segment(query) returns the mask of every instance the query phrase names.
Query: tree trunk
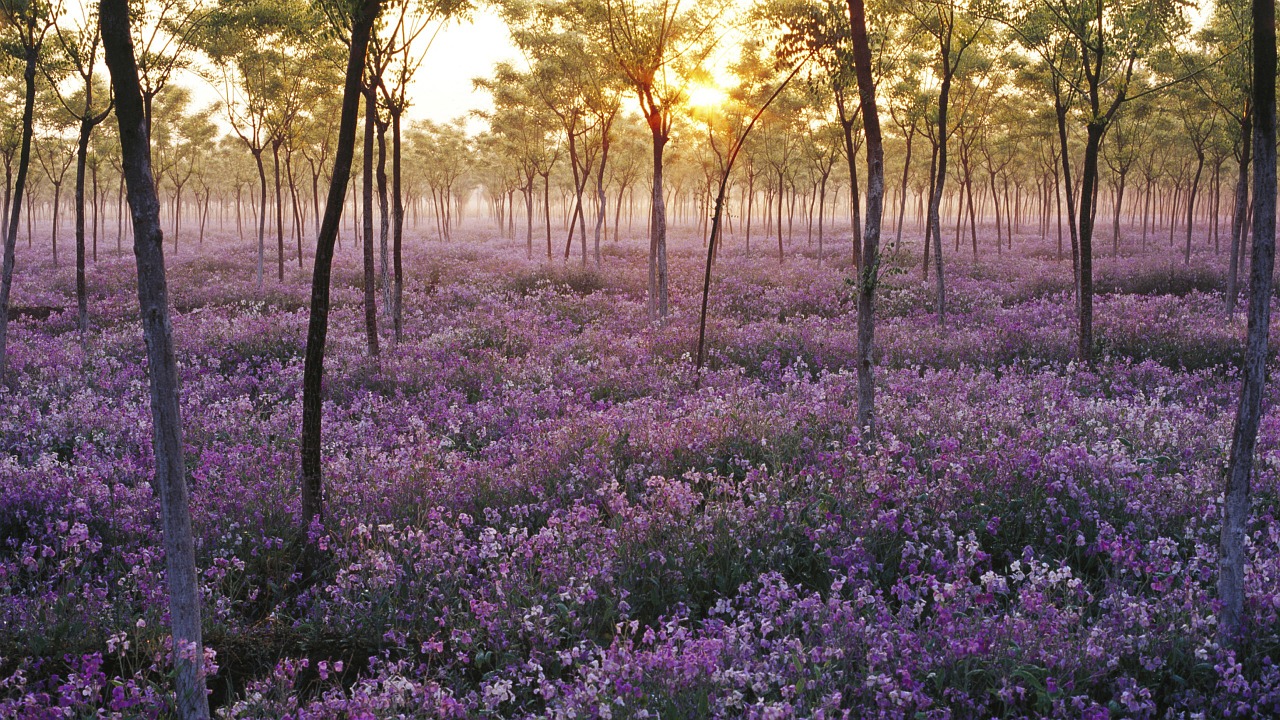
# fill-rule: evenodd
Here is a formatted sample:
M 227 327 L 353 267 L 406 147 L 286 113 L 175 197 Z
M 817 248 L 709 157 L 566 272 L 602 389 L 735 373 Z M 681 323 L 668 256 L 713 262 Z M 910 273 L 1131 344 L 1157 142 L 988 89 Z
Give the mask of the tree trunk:
M 273 160 L 273 175 L 277 232 L 277 252 L 278 282 L 284 283 L 284 259 L 285 255 L 284 244 L 284 236 L 282 191 L 279 155 L 280 141 L 272 142 Z
M 913 125 L 907 136 L 901 187 L 901 194 L 894 246 L 900 248 L 907 200 L 907 192 L 915 131 L 915 126 Z
M 263 289 L 265 260 L 265 242 L 267 185 L 264 165 L 262 161 L 262 148 L 253 151 L 260 182 L 260 194 L 258 212 L 258 246 L 257 283 L 259 292 Z
M 5 181 L 3 207 L 2 215 L 0 213 L 0 242 L 7 238 L 9 232 L 10 220 L 9 215 L 12 204 L 12 183 L 13 179 L 12 164 L 12 157 L 8 157 L 5 163 Z
M 867 152 L 867 211 L 859 283 L 857 320 L 858 336 L 858 422 L 869 440 L 874 435 L 874 381 L 873 376 L 874 296 L 879 266 L 879 241 L 883 208 L 884 180 L 882 139 L 871 67 L 871 55 L 866 29 L 864 0 L 848 0 L 850 14 L 856 78 L 859 90 Z
M 380 356 L 379 338 L 377 324 L 376 278 L 374 256 L 373 202 L 374 188 L 374 151 L 376 116 L 376 96 L 372 87 L 365 91 L 365 117 L 362 182 L 363 202 L 362 211 L 363 251 L 364 309 L 367 344 L 369 355 L 376 358 Z
M 1226 279 L 1225 310 L 1228 318 L 1234 314 L 1238 299 L 1238 284 L 1242 238 L 1246 233 L 1245 217 L 1248 211 L 1249 186 L 1248 182 L 1252 148 L 1253 118 L 1251 110 L 1246 110 L 1245 116 L 1240 125 L 1242 149 L 1239 163 L 1230 241 L 1231 242 L 1230 263 Z
M 784 177 L 781 169 L 779 169 L 778 176 L 779 185 L 777 197 L 777 203 L 776 232 L 778 252 L 778 259 L 779 263 L 783 263 L 785 259 L 784 254 L 782 231 L 783 227 L 783 211 L 785 191 L 784 186 Z
M 1113 217 L 1113 258 L 1118 258 L 1119 250 L 1119 241 L 1121 212 L 1125 189 L 1126 173 L 1123 172 L 1119 174 L 1115 197 L 1115 205 Z
M 522 190 L 522 194 L 525 200 L 527 215 L 527 228 L 526 233 L 527 255 L 527 260 L 532 261 L 533 243 L 533 226 L 534 208 L 533 193 L 534 175 L 530 174 L 526 176 L 526 183 Z
M 923 245 L 922 270 L 922 280 L 928 281 L 933 232 L 933 226 L 929 220 L 930 214 L 924 203 L 926 198 L 921 197 L 921 201 L 918 205 L 919 215 L 923 219 L 925 236 Z M 932 145 L 929 175 L 929 185 L 927 193 L 927 206 L 932 207 L 934 191 L 937 181 L 937 171 L 938 147 L 935 140 Z
M 546 251 L 547 260 L 550 261 L 553 253 L 551 231 L 551 212 L 549 200 L 549 171 L 542 175 L 544 182 L 544 209 L 546 233 Z
M 98 170 L 96 163 L 91 172 L 93 193 L 92 242 L 92 259 L 95 265 L 98 259 L 99 220 L 102 209 L 100 202 Z
M 1070 160 L 1067 130 L 1067 106 L 1055 97 L 1055 116 L 1057 124 L 1059 140 L 1059 158 L 1061 165 L 1061 184 L 1066 196 L 1067 219 L 1071 243 L 1073 278 L 1073 283 L 1078 303 L 1080 292 L 1080 278 L 1079 247 L 1075 208 L 1076 207 L 1070 168 Z
M 601 267 L 601 257 L 600 246 L 601 236 L 604 225 L 607 207 L 604 180 L 610 143 L 608 138 L 609 130 L 609 125 L 605 124 L 602 130 L 603 137 L 602 141 L 600 163 L 597 173 L 596 184 L 598 202 L 596 223 L 594 235 L 594 260 L 597 268 Z
M 209 712 L 205 678 L 200 599 L 189 506 L 179 396 L 179 375 L 174 351 L 168 301 L 158 199 L 152 173 L 149 144 L 136 66 L 134 61 L 127 0 L 101 0 L 100 21 L 106 59 L 114 88 L 123 166 L 133 220 L 139 306 L 147 354 L 156 484 L 161 506 L 170 620 L 173 637 L 177 715 L 183 720 L 207 720 Z
M 668 313 L 668 299 L 666 231 L 666 212 L 663 191 L 663 153 L 669 137 L 660 129 L 660 118 L 650 120 L 653 143 L 653 161 L 651 221 L 649 260 L 648 299 L 650 320 L 664 321 Z
M 390 257 L 390 211 L 388 199 L 388 179 L 386 171 L 386 130 L 389 124 L 379 119 L 376 122 L 377 162 L 375 175 L 377 186 L 379 221 L 380 278 L 384 307 L 384 318 L 390 320 L 393 314 Z
M 1188 194 L 1188 199 L 1186 213 L 1186 239 L 1184 253 L 1184 264 L 1189 265 L 1191 252 L 1192 237 L 1194 221 L 1194 212 L 1197 195 L 1205 160 L 1204 152 L 1197 149 L 1197 165 Z
M 324 214 L 317 237 L 303 380 L 303 416 L 301 436 L 301 458 L 302 532 L 308 531 L 313 523 L 323 520 L 321 444 L 322 418 L 322 385 L 325 345 L 327 339 L 331 273 L 334 247 L 342 215 L 354 152 L 355 133 L 361 93 L 361 76 L 372 26 L 380 10 L 381 0 L 363 0 L 353 23 L 333 170 Z
M 209 192 L 207 189 L 200 206 L 199 229 L 198 243 L 202 246 L 204 238 L 209 209 Z
M 175 254 L 178 248 L 179 224 L 180 218 L 182 184 L 175 184 L 175 191 L 173 203 L 173 245 Z
M 1262 410 L 1268 351 L 1271 293 L 1275 251 L 1276 197 L 1276 108 L 1275 103 L 1276 57 L 1275 9 L 1273 0 L 1253 0 L 1253 91 L 1256 128 L 1253 134 L 1254 170 L 1253 240 L 1250 273 L 1247 343 L 1240 399 L 1231 446 L 1220 549 L 1218 591 L 1222 606 L 1218 624 L 1220 637 L 1230 645 L 1245 639 L 1245 539 L 1250 511 L 1250 479 Z
M 57 243 L 59 227 L 60 201 L 61 182 L 54 184 L 54 199 L 52 211 L 52 227 L 51 234 L 53 258 L 53 264 L 56 269 L 59 265 L 58 247 Z
M 27 177 L 29 171 L 31 146 L 34 124 L 35 78 L 38 53 L 36 48 L 28 48 L 25 54 L 24 80 L 25 84 L 22 133 L 18 167 L 13 193 L 13 198 L 4 245 L 2 267 L 0 274 L 0 382 L 4 377 L 6 366 L 9 307 L 15 261 L 16 244 Z M 127 24 L 127 14 L 124 20 Z
M 402 334 L 404 273 L 403 272 L 403 248 L 404 214 L 402 172 L 402 148 L 401 115 L 400 110 L 394 110 L 392 114 L 392 180 L 393 262 L 394 285 L 392 301 L 393 338 L 397 344 L 401 340 Z
M 1079 314 L 1078 357 L 1084 364 L 1093 365 L 1093 288 L 1092 265 L 1092 238 L 1094 223 L 1094 204 L 1096 200 L 1095 190 L 1098 173 L 1098 157 L 1105 126 L 1098 123 L 1090 123 L 1087 127 L 1087 137 L 1085 150 L 1080 202 L 1079 265 Z
M 933 242 L 936 292 L 935 309 L 939 324 L 945 324 L 946 317 L 945 288 L 942 255 L 942 246 L 940 224 L 940 209 L 947 169 L 947 121 L 949 98 L 952 77 L 950 70 L 949 47 L 945 45 L 942 52 L 943 62 L 947 69 L 941 82 L 939 98 L 937 164 L 929 209 L 929 224 Z
M 294 235 L 296 246 L 296 258 L 299 270 L 303 270 L 303 248 L 302 237 L 304 233 L 304 215 L 301 209 L 297 189 L 297 180 L 292 163 L 293 150 L 286 147 L 285 162 L 285 175 L 288 185 L 291 212 L 294 228 Z M 201 233 L 203 233 L 203 216 L 201 222 Z M 203 235 L 201 235 L 201 245 L 203 241 Z
M 83 347 L 88 327 L 87 294 L 85 267 L 86 259 L 85 226 L 85 187 L 88 145 L 93 125 L 91 118 L 87 117 L 81 120 L 78 140 L 76 166 L 75 207 L 76 280 L 76 288 L 78 319 L 77 324 Z
M 828 176 L 824 175 L 821 179 L 818 195 L 818 265 L 821 266 L 824 258 L 824 224 L 826 188 L 828 180 Z

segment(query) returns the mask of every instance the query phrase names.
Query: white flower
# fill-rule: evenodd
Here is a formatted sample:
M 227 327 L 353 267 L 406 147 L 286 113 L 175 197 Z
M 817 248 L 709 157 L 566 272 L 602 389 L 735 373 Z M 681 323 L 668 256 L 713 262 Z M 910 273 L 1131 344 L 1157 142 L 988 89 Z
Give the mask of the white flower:
M 512 692 L 512 682 L 508 679 L 501 679 L 483 688 L 482 699 L 487 710 L 496 710 L 498 706 L 505 702 L 513 700 L 515 695 Z

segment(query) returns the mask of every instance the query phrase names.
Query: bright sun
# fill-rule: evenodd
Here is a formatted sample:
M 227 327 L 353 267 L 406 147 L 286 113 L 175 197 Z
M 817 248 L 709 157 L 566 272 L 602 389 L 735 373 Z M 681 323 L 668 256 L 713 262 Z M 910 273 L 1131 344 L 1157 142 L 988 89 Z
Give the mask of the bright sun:
M 693 84 L 688 91 L 688 105 L 695 109 L 711 109 L 719 107 L 726 101 L 728 96 L 722 88 L 704 84 Z

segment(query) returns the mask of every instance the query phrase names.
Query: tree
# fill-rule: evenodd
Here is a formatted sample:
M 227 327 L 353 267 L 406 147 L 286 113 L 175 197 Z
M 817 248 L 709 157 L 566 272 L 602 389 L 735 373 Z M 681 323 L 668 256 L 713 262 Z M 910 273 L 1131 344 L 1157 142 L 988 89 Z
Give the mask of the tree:
M 869 436 L 873 433 L 874 407 L 873 352 L 874 330 L 874 294 L 880 261 L 879 250 L 884 189 L 883 149 L 878 110 L 876 104 L 871 55 L 863 0 L 848 0 L 853 54 L 867 149 L 868 180 L 866 229 L 863 235 L 862 264 L 860 268 L 858 310 L 858 383 L 859 387 L 858 416 L 859 426 L 866 429 Z
M 435 33 L 424 43 L 422 39 L 428 29 L 434 26 L 436 31 L 453 17 L 461 16 L 470 10 L 470 0 L 435 0 L 425 3 L 408 0 L 397 0 L 393 3 L 395 20 L 388 35 L 387 55 L 390 61 L 382 76 L 379 86 L 389 115 L 392 139 L 392 175 L 391 179 L 392 219 L 393 290 L 391 296 L 391 311 L 394 339 L 399 342 L 402 332 L 404 274 L 402 252 L 404 223 L 403 152 L 403 115 L 410 105 L 409 84 L 423 63 Z
M 1254 114 L 1253 165 L 1254 198 L 1247 339 L 1240 399 L 1233 431 L 1224 504 L 1220 548 L 1218 591 L 1222 605 L 1218 625 L 1220 636 L 1230 644 L 1240 643 L 1245 633 L 1244 583 L 1246 526 L 1250 512 L 1250 482 L 1265 386 L 1275 248 L 1276 212 L 1276 83 L 1277 75 L 1275 9 L 1274 0 L 1252 0 L 1252 106 Z
M 218 129 L 212 120 L 213 110 L 208 108 L 194 112 L 187 112 L 192 98 L 190 91 L 180 86 L 169 85 L 157 95 L 154 111 L 151 140 L 158 183 L 167 182 L 171 187 L 173 249 L 177 250 L 182 211 L 183 191 L 200 170 L 205 157 L 214 144 Z
M 1184 264 L 1190 264 L 1195 205 L 1206 160 L 1206 150 L 1215 132 L 1218 119 L 1217 108 L 1205 99 L 1203 94 L 1190 90 L 1185 83 L 1174 87 L 1177 100 L 1177 112 L 1185 136 L 1195 157 L 1195 169 L 1187 194 L 1185 247 L 1184 254 Z
M 932 135 L 935 149 L 928 212 L 928 234 L 932 240 L 935 274 L 935 309 L 939 323 L 945 323 L 946 311 L 946 288 L 943 269 L 941 236 L 940 211 L 947 173 L 948 153 L 948 140 L 957 125 L 949 121 L 952 87 L 966 53 L 979 39 L 986 28 L 985 20 L 971 15 L 965 7 L 949 3 L 925 0 L 912 6 L 910 11 L 923 32 L 931 36 L 936 44 L 937 62 L 934 73 L 939 79 L 935 121 L 936 129 Z
M 1113 125 L 1110 135 L 1110 142 L 1103 148 L 1103 159 L 1112 173 L 1114 192 L 1113 225 L 1113 257 L 1119 257 L 1120 233 L 1120 220 L 1128 176 L 1139 158 L 1142 151 L 1149 141 L 1149 131 L 1151 127 L 1139 113 L 1134 113 L 1132 118 L 1120 117 Z M 1188 229 L 1188 255 L 1190 242 L 1190 223 Z
M 34 122 L 37 66 L 47 34 L 57 21 L 53 6 L 41 0 L 0 0 L 0 30 L 21 49 L 24 85 L 22 128 L 17 172 L 13 187 L 13 196 L 4 243 L 2 266 L 0 270 L 0 381 L 5 376 L 9 306 L 15 260 L 16 242 L 29 169 Z
M 530 92 L 528 75 L 519 73 L 508 65 L 500 64 L 495 70 L 495 80 L 476 80 L 477 87 L 486 90 L 493 96 L 495 110 L 485 116 L 491 129 L 497 136 L 504 157 L 515 163 L 523 183 L 519 188 L 524 196 L 526 207 L 526 232 L 527 258 L 531 260 L 533 255 L 533 234 L 535 181 L 545 167 L 548 171 L 555 151 L 547 128 L 553 126 L 549 110 Z M 548 258 L 552 250 L 548 243 Z M 548 240 L 549 244 L 549 219 L 548 215 Z
M 203 48 L 219 68 L 215 84 L 222 96 L 224 112 L 233 130 L 253 156 L 259 176 L 259 216 L 257 281 L 260 290 L 263 284 L 267 212 L 267 183 L 263 154 L 271 146 L 276 161 L 277 249 L 278 280 L 283 282 L 283 229 L 278 166 L 278 152 L 285 133 L 300 112 L 310 78 L 307 69 L 316 63 L 314 29 L 320 21 L 311 7 L 298 0 L 225 0 L 206 19 L 199 39 Z
M 50 84 L 66 112 L 79 123 L 76 150 L 75 221 L 76 264 L 76 288 L 79 332 L 83 343 L 88 327 L 85 227 L 85 194 L 86 172 L 89 162 L 89 144 L 94 129 L 106 119 L 113 106 L 113 100 L 108 88 L 102 88 L 95 73 L 101 44 L 100 28 L 96 12 L 91 10 L 84 19 L 68 28 L 55 25 L 55 36 L 61 57 L 77 77 L 79 86 L 75 94 L 69 98 L 59 91 L 53 77 L 49 77 Z M 96 196 L 95 192 L 95 242 L 96 238 Z
M 599 261 L 599 238 L 604 219 L 601 212 L 604 180 L 612 137 L 613 124 L 619 112 L 622 83 L 615 64 L 610 63 L 597 12 L 599 7 L 566 2 L 515 4 L 506 13 L 514 26 L 513 39 L 530 60 L 530 67 L 525 84 L 558 120 L 564 134 L 573 180 L 573 204 L 563 258 L 568 259 L 576 229 L 581 244 L 583 264 L 587 258 L 586 220 L 584 194 L 594 168 L 597 188 L 596 256 Z M 500 67 L 500 71 L 510 77 L 514 70 Z
M 1181 23 L 1180 5 L 1172 0 L 1099 0 L 1087 4 L 1074 0 L 1026 0 L 1009 19 L 1009 25 L 1029 50 L 1037 55 L 1054 78 L 1055 100 L 1063 148 L 1062 159 L 1065 183 L 1070 191 L 1069 156 L 1066 146 L 1066 102 L 1060 89 L 1064 83 L 1081 102 L 1086 136 L 1078 202 L 1079 246 L 1078 307 L 1079 323 L 1077 355 L 1085 364 L 1093 362 L 1093 302 L 1092 247 L 1101 144 L 1112 122 L 1125 104 L 1143 94 L 1134 89 L 1140 59 L 1147 57 L 1166 36 L 1176 36 Z
M 454 213 L 463 180 L 469 169 L 470 159 L 470 143 L 460 118 L 452 122 L 443 124 L 430 121 L 421 121 L 413 123 L 407 132 L 413 164 L 421 169 L 432 194 L 437 222 L 438 237 L 442 240 L 449 240 L 455 223 Z
M 663 179 L 663 153 L 670 139 L 676 109 L 686 100 L 688 78 L 714 47 L 714 28 L 722 11 L 721 4 L 707 2 L 683 9 L 680 0 L 603 0 L 608 43 L 614 61 L 635 93 L 651 135 L 653 161 L 648 293 L 650 318 L 661 322 L 668 315 L 667 223 Z
M 803 154 L 815 178 L 817 187 L 818 243 L 818 265 L 822 264 L 824 257 L 825 211 L 828 187 L 837 160 L 841 155 L 842 149 L 839 126 L 824 119 L 819 120 L 816 128 L 806 138 Z
M 58 247 L 57 243 L 59 230 L 61 192 L 68 172 L 76 156 L 76 146 L 62 134 L 66 131 L 65 122 L 68 118 L 55 113 L 55 117 L 44 123 L 48 133 L 35 139 L 34 148 L 37 159 L 46 178 L 53 188 L 53 200 L 51 238 L 54 266 L 58 266 Z
M 312 283 L 303 382 L 303 412 L 301 436 L 301 531 L 307 532 L 312 524 L 323 520 L 323 496 L 321 443 L 322 421 L 322 387 L 325 347 L 327 337 L 333 254 L 346 195 L 354 153 L 355 135 L 365 61 L 372 28 L 381 10 L 381 0 L 361 0 L 359 5 L 348 8 L 329 8 L 330 18 L 334 25 L 345 29 L 348 52 L 335 156 L 324 216 L 318 231 Z
M 708 144 L 714 156 L 718 172 L 718 181 L 708 243 L 701 303 L 695 371 L 700 374 L 705 358 L 706 323 L 713 263 L 720 237 L 722 215 L 729 178 L 748 137 L 765 111 L 776 101 L 808 60 L 807 55 L 766 95 L 763 87 L 740 88 L 727 108 L 706 108 L 700 114 L 707 128 Z M 759 48 L 749 42 L 744 49 L 744 62 L 739 64 L 758 71 L 762 68 L 755 56 Z M 748 116 L 749 106 L 758 105 L 754 113 Z
M 130 0 L 131 29 L 143 102 L 148 136 L 152 132 L 153 104 L 158 95 L 168 86 L 175 72 L 192 67 L 190 51 L 204 28 L 207 12 L 202 6 L 189 0 Z
M 99 12 L 105 57 L 112 79 L 120 135 L 122 163 L 134 225 L 134 245 L 137 264 L 139 306 L 147 353 L 156 483 L 160 498 L 175 673 L 177 716 L 183 720 L 206 720 L 210 715 L 205 681 L 200 598 L 189 509 L 179 396 L 178 376 L 169 311 L 158 197 L 151 167 L 143 98 L 133 53 L 127 0 L 101 0 Z
M 1230 258 L 1225 290 L 1225 312 L 1229 317 L 1234 314 L 1238 300 L 1238 277 L 1244 241 L 1247 236 L 1247 219 L 1249 192 L 1248 183 L 1252 149 L 1253 120 L 1252 99 L 1252 50 L 1250 32 L 1250 3 L 1240 0 L 1221 0 L 1215 2 L 1209 20 L 1194 38 L 1197 54 L 1216 58 L 1215 62 L 1206 64 L 1187 57 L 1179 57 L 1178 70 L 1188 74 L 1189 81 L 1228 120 L 1230 143 L 1238 171 L 1234 192 L 1229 254 Z
M 365 60 L 364 77 L 362 81 L 364 120 L 362 152 L 361 187 L 362 206 L 360 215 L 362 222 L 363 298 L 367 351 L 369 356 L 377 359 L 380 355 L 379 333 L 377 324 L 376 283 L 374 253 L 373 221 L 374 155 L 375 131 L 379 124 L 376 92 L 383 67 L 376 51 L 378 45 L 377 34 L 378 28 L 375 22 Z M 387 236 L 383 233 L 383 255 L 385 268 Z M 379 173 L 380 181 L 385 189 L 384 164 Z M 383 217 L 386 217 L 385 201 L 383 207 Z

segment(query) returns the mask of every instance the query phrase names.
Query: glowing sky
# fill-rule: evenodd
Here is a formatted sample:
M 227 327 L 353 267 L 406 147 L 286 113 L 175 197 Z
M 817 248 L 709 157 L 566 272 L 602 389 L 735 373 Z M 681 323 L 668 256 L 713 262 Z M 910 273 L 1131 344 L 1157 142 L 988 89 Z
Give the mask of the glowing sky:
M 476 13 L 470 21 L 454 22 L 440 31 L 430 49 L 413 85 L 414 103 L 408 111 L 411 117 L 446 121 L 475 109 L 488 109 L 491 105 L 488 93 L 474 91 L 471 79 L 490 75 L 495 62 L 520 59 L 520 53 L 512 44 L 506 26 L 494 11 L 487 9 Z

